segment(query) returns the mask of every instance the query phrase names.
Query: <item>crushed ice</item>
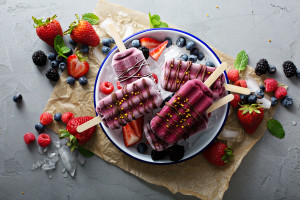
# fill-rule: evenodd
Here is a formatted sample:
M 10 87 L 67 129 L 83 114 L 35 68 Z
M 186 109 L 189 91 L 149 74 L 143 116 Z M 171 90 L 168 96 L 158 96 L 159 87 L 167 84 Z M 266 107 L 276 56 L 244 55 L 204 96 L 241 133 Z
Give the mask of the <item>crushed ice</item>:
M 63 164 L 66 169 L 70 174 L 73 177 L 75 175 L 76 169 L 76 157 L 75 152 L 71 152 L 70 148 L 66 146 L 62 146 L 59 150 L 59 153 Z

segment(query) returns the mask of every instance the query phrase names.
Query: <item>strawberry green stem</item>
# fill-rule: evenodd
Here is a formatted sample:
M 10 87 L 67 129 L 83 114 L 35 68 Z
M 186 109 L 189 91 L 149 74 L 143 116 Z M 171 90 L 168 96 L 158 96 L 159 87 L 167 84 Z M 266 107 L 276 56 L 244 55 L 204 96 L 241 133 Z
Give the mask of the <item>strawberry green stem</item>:
M 224 150 L 225 154 L 226 155 L 223 155 L 221 159 L 225 162 L 223 163 L 228 163 L 232 161 L 230 160 L 234 157 L 233 154 L 233 148 L 230 146 L 228 147 Z

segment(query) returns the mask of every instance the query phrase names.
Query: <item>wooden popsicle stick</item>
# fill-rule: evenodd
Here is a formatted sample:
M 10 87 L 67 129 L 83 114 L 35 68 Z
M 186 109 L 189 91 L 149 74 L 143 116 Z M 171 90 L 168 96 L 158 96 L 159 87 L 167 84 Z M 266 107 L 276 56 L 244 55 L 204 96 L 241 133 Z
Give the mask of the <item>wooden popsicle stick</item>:
M 120 52 L 125 51 L 126 49 L 126 48 L 122 40 L 113 24 L 110 24 L 109 23 L 108 28 L 110 32 L 110 33 L 115 41 L 116 44 Z
M 217 109 L 226 104 L 234 99 L 234 95 L 233 94 L 229 94 L 224 97 L 220 99 L 216 102 L 211 105 L 207 110 L 206 112 L 209 113 Z
M 223 62 L 209 77 L 204 83 L 207 87 L 210 87 L 216 80 L 224 71 L 226 69 L 227 69 L 228 66 L 226 62 Z
M 100 116 L 98 116 L 88 121 L 83 124 L 82 124 L 76 128 L 77 132 L 82 132 L 100 123 L 102 120 Z
M 241 94 L 248 95 L 251 93 L 251 90 L 248 88 L 241 87 L 229 84 L 225 84 L 227 83 L 223 84 L 224 88 L 228 91 L 229 91 Z

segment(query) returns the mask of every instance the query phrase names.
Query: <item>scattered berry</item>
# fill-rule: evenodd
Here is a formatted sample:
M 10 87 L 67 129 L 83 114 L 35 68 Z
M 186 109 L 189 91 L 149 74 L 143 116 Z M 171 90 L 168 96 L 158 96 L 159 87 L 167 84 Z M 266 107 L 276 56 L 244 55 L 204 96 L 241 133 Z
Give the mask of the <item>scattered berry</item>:
M 149 55 L 156 61 L 157 61 L 160 56 L 168 43 L 168 41 L 166 41 L 162 43 L 157 47 L 151 51 Z
M 270 65 L 269 68 L 269 73 L 274 74 L 276 71 L 276 66 L 272 65 Z
M 247 104 L 248 96 L 249 95 L 240 94 L 240 102 L 242 105 Z
M 137 151 L 142 154 L 145 154 L 147 150 L 147 145 L 145 143 L 141 142 L 142 143 L 139 143 L 137 147 Z
M 80 52 L 87 54 L 85 53 L 89 53 L 89 46 L 85 45 L 81 45 L 80 51 L 82 51 Z
M 265 79 L 264 84 L 266 89 L 264 90 L 267 92 L 272 92 L 276 90 L 278 86 L 278 82 L 274 79 L 268 78 L 269 79 Z
M 250 94 L 248 97 L 247 103 L 248 102 L 250 104 L 255 104 L 257 100 L 257 96 L 254 94 Z
M 214 63 L 211 61 L 207 61 L 205 65 L 207 66 L 214 67 L 215 67 Z
M 197 62 L 197 56 L 195 55 L 190 55 L 188 58 L 188 60 L 192 62 L 193 63 Z
M 185 38 L 181 37 L 177 39 L 176 44 L 177 46 L 182 48 L 183 47 L 186 45 L 186 41 Z
M 110 48 L 106 46 L 103 46 L 101 49 L 103 54 L 106 55 L 110 52 Z
M 79 83 L 82 85 L 86 85 L 88 82 L 87 78 L 84 76 L 83 76 L 79 78 Z
M 46 72 L 46 76 L 49 80 L 54 81 L 58 81 L 60 77 L 56 69 L 52 68 L 51 68 Z
M 115 40 L 112 38 L 110 38 L 111 42 L 111 43 L 115 44 Z
M 233 82 L 235 82 L 239 80 L 239 71 L 236 69 L 230 69 L 227 73 L 228 79 Z
M 261 105 L 255 104 L 250 104 L 252 105 L 246 104 L 247 105 L 242 105 L 239 109 L 237 114 L 240 122 L 247 134 L 253 134 L 256 130 L 263 120 L 264 116 L 264 110 Z
M 39 135 L 38 138 L 38 143 L 41 147 L 45 147 L 49 146 L 49 145 L 51 142 L 51 138 L 48 134 L 44 133 L 43 133 Z
M 271 97 L 271 104 L 272 106 L 276 106 L 278 102 L 278 99 L 275 97 Z
M 44 129 L 44 125 L 40 123 L 36 123 L 38 124 L 35 124 L 35 128 L 38 132 L 42 132 Z
M 288 107 L 290 107 L 293 103 L 293 99 L 289 96 L 285 96 L 282 100 L 281 102 L 283 106 Z
M 55 68 L 59 67 L 58 66 L 58 62 L 55 60 L 54 60 L 50 62 L 50 67 Z
M 114 90 L 114 87 L 112 83 L 108 82 L 102 82 L 100 85 L 100 91 L 105 94 L 108 95 Z
M 51 61 L 56 59 L 57 53 L 55 52 L 50 52 L 47 56 L 48 60 L 50 60 Z
M 65 70 L 67 66 L 65 62 L 61 62 L 59 65 L 59 69 L 62 71 L 64 71 Z
M 260 89 L 256 91 L 255 94 L 258 99 L 262 99 L 264 96 L 264 94 L 263 90 Z
M 233 94 L 234 96 L 234 98 L 230 103 L 233 108 L 237 108 L 239 106 L 240 100 L 241 102 L 240 95 L 238 94 Z
M 69 41 L 69 45 L 70 44 L 74 46 L 78 45 L 76 44 L 78 43 L 73 40 L 71 38 Z
M 292 61 L 285 61 L 282 66 L 283 66 L 283 69 L 286 76 L 287 77 L 289 78 L 295 76 L 296 74 L 297 69 L 295 65 Z
M 14 95 L 12 98 L 14 102 L 19 103 L 22 101 L 22 95 L 20 94 L 16 94 L 18 95 Z
M 132 47 L 139 48 L 141 45 L 139 40 L 132 40 L 131 45 Z
M 215 142 L 212 144 L 204 150 L 203 154 L 206 159 L 211 163 L 217 166 L 222 166 L 230 162 L 230 161 L 233 157 L 233 151 L 232 147 L 229 147 L 225 144 L 221 142 Z
M 154 73 L 152 73 L 152 75 L 156 83 L 157 85 L 158 83 L 158 78 L 156 74 Z
M 165 150 L 161 151 L 157 151 L 153 150 L 151 152 L 151 156 L 152 160 L 157 161 L 155 160 L 160 160 L 166 157 L 167 155 L 167 151 Z
M 61 118 L 62 121 L 67 124 L 69 121 L 70 120 L 74 118 L 74 117 L 73 113 L 69 112 L 67 112 L 63 114 Z
M 171 46 L 172 44 L 172 40 L 169 38 L 167 38 L 163 41 L 166 41 L 167 39 L 168 43 L 166 47 L 167 48 Z
M 170 147 L 167 150 L 169 154 L 171 162 L 172 161 L 178 161 L 183 158 L 185 151 L 184 146 L 178 145 L 174 145 Z
M 86 62 L 86 57 L 83 57 L 81 53 L 77 51 L 76 54 L 74 54 L 68 57 L 67 62 L 67 68 L 68 74 L 76 79 L 81 78 L 79 77 L 83 76 L 88 73 L 89 69 L 89 65 L 87 61 Z
M 267 70 L 268 72 L 269 66 L 268 61 L 265 59 L 260 59 L 256 65 L 255 71 L 256 75 L 261 76 L 259 75 L 266 74 Z
M 193 41 L 189 41 L 186 45 L 186 49 L 188 50 L 192 50 L 195 46 L 195 43 Z
M 121 82 L 117 82 L 117 87 L 118 89 L 122 89 L 122 87 L 120 83 Z
M 149 49 L 147 47 L 143 46 L 142 46 L 137 49 L 141 50 L 146 60 L 149 58 Z
M 190 52 L 191 56 L 192 55 L 198 56 L 199 55 L 199 51 L 198 48 L 192 48 Z
M 29 133 L 24 134 L 23 139 L 24 137 L 24 140 L 27 145 L 30 144 L 35 141 L 35 135 L 34 134 L 29 132 Z
M 245 80 L 239 79 L 241 80 L 236 81 L 234 84 L 234 85 L 242 87 L 247 88 L 247 84 Z
M 42 66 L 46 64 L 47 58 L 47 57 L 43 51 L 39 50 L 33 53 L 35 54 L 32 55 L 32 59 L 35 65 L 40 66 Z
M 74 53 L 73 52 L 73 51 L 71 47 L 66 47 L 70 49 L 70 51 L 68 51 L 68 52 L 64 54 L 67 58 Z M 61 62 L 62 62 L 62 61 L 61 60 Z
M 198 55 L 198 60 L 202 61 L 204 58 L 205 56 L 201 51 Z
M 183 61 L 187 61 L 188 60 L 188 56 L 186 54 L 182 54 L 179 59 Z
M 56 60 L 59 64 L 60 63 L 64 61 L 64 57 L 58 55 L 56 56 Z
M 287 90 L 283 87 L 278 87 L 275 92 L 275 96 L 277 99 L 281 99 L 285 97 L 287 94 Z
M 101 41 L 104 46 L 110 47 L 110 46 L 112 42 L 111 38 L 103 38 Z
M 264 93 L 265 89 L 265 86 L 263 85 L 259 85 L 259 87 Z
M 299 79 L 300 77 L 300 70 L 298 69 L 297 68 L 296 75 Z
M 74 85 L 75 83 L 75 78 L 71 76 L 70 76 L 66 78 L 66 82 L 70 85 Z
M 61 121 L 62 114 L 60 113 L 55 113 L 54 118 L 55 121 Z
M 152 38 L 141 38 L 140 41 L 141 45 L 147 47 L 149 49 L 155 48 L 159 46 L 162 42 L 154 39 Z
M 50 113 L 44 112 L 46 113 L 42 113 L 40 116 L 40 123 L 44 125 L 50 125 L 48 124 L 52 123 L 53 119 L 52 115 Z

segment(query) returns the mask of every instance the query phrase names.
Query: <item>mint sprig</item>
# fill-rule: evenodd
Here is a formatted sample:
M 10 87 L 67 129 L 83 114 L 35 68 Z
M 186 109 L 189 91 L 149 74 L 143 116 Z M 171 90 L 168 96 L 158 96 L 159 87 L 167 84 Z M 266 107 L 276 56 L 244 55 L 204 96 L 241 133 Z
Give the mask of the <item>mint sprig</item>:
M 245 70 L 247 66 L 248 62 L 248 57 L 247 53 L 243 50 L 239 52 L 234 63 L 234 68 L 238 70 L 240 71 L 238 72 Z
M 160 21 L 160 16 L 156 14 L 155 13 L 152 17 L 150 12 L 149 11 L 150 28 L 162 28 L 164 27 L 168 28 L 169 27 L 167 23 Z
M 67 47 L 66 46 L 61 35 L 57 35 L 55 38 L 54 43 L 54 47 L 59 56 L 61 56 L 65 58 L 67 58 L 64 54 L 68 53 L 71 50 Z
M 268 129 L 271 133 L 273 135 L 276 137 L 280 138 L 280 139 L 285 137 L 285 132 L 280 122 L 274 119 L 269 119 L 267 122 L 267 127 Z
M 88 21 L 90 24 L 94 25 L 99 23 L 99 19 L 98 16 L 97 16 L 93 13 L 86 13 L 82 16 L 82 20 Z

